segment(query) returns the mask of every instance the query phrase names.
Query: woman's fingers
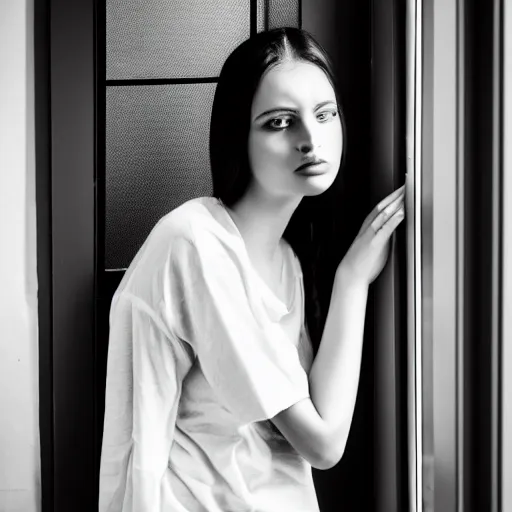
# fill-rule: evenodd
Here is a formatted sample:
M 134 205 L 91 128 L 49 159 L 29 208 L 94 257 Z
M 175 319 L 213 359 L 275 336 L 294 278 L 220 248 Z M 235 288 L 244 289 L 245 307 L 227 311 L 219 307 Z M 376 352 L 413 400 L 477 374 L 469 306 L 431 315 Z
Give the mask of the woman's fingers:
M 404 207 L 402 206 L 395 211 L 389 218 L 380 228 L 376 233 L 374 237 L 374 242 L 378 245 L 384 245 L 389 239 L 395 230 L 405 217 Z
M 405 191 L 405 185 L 403 185 L 397 189 L 378 203 L 374 210 L 377 214 L 382 211 L 395 201 L 395 200 L 404 195 Z
M 340 264 L 347 270 L 366 282 L 371 283 L 380 272 L 385 264 L 387 256 L 387 245 L 392 234 L 405 216 L 404 207 L 404 187 L 402 187 L 382 201 L 376 208 L 377 215 L 369 215 L 359 233 Z
M 404 195 L 405 191 L 405 184 L 392 193 L 384 198 L 382 201 L 380 201 L 364 221 L 362 226 L 360 232 L 364 232 L 370 224 L 372 224 L 379 214 L 384 210 L 398 198 Z
M 398 210 L 403 207 L 404 201 L 404 195 L 400 195 L 396 198 L 381 211 L 379 213 L 374 219 L 371 223 L 370 228 L 374 232 L 372 233 L 377 233 Z

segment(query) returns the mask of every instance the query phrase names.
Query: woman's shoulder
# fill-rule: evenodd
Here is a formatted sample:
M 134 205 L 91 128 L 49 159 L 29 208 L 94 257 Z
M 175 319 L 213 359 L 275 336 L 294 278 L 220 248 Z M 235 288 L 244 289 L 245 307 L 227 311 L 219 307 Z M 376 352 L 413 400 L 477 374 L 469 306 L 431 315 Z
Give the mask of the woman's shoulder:
M 151 281 L 147 276 L 161 274 L 170 263 L 180 266 L 188 266 L 200 263 L 216 266 L 220 258 L 224 261 L 225 256 L 237 259 L 240 253 L 229 222 L 222 214 L 227 215 L 221 203 L 215 197 L 198 197 L 185 202 L 160 218 L 149 234 L 128 268 L 126 274 L 125 285 L 129 280 L 133 288 L 142 286 Z
M 175 242 L 179 240 L 187 241 L 196 246 L 200 246 L 206 243 L 236 243 L 237 232 L 222 204 L 216 197 L 205 196 L 188 200 L 161 218 L 154 229 L 156 235 L 162 236 L 169 242 Z

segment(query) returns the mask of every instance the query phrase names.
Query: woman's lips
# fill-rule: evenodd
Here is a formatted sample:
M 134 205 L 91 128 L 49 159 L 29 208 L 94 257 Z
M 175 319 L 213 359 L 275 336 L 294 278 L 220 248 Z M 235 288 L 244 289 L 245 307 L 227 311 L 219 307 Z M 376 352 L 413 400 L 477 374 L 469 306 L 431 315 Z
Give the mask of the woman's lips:
M 300 174 L 307 175 L 317 175 L 325 173 L 325 166 L 326 162 L 322 160 L 316 160 L 314 161 L 307 162 L 297 168 L 295 172 Z

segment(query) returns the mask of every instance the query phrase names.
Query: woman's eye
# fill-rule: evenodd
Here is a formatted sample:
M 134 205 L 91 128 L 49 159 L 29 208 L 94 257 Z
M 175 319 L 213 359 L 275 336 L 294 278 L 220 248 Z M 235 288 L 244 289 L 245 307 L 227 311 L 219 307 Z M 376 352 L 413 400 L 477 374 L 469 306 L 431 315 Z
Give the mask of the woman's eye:
M 291 123 L 291 119 L 289 118 L 285 118 L 279 117 L 281 118 L 276 118 L 269 120 L 266 124 L 267 127 L 274 130 L 279 130 L 284 129 L 289 127 Z
M 338 114 L 337 110 L 328 110 L 330 111 L 325 111 L 321 112 L 317 115 L 317 119 L 321 122 L 326 122 L 331 120 L 335 118 Z

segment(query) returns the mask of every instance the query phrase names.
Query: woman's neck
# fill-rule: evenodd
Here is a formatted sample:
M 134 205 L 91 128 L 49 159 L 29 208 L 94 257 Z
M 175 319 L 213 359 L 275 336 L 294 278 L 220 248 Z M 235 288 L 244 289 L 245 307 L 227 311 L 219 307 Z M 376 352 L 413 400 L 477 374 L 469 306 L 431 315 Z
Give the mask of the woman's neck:
M 263 194 L 254 192 L 249 189 L 245 195 L 230 208 L 233 219 L 239 229 L 251 258 L 270 262 L 275 259 L 280 241 L 293 213 L 302 199 L 298 197 L 278 198 Z

